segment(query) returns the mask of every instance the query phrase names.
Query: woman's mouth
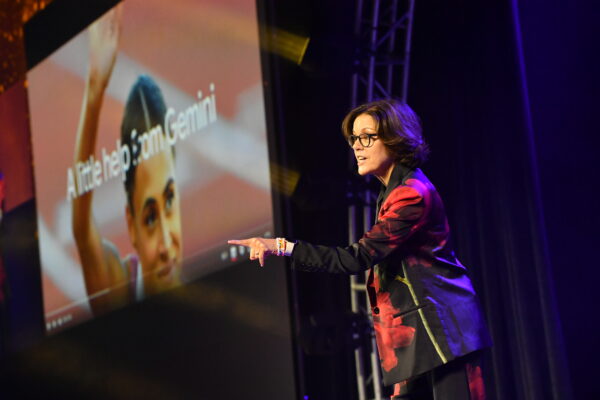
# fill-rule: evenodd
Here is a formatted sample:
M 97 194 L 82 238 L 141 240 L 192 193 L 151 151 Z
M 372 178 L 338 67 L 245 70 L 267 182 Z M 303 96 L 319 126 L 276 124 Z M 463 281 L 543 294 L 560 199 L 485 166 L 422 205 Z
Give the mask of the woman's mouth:
M 163 279 L 161 278 L 166 278 L 169 274 L 170 276 L 171 271 L 173 271 L 175 267 L 175 263 L 173 262 L 171 263 L 169 263 L 162 267 L 158 269 L 157 273 L 157 277 Z

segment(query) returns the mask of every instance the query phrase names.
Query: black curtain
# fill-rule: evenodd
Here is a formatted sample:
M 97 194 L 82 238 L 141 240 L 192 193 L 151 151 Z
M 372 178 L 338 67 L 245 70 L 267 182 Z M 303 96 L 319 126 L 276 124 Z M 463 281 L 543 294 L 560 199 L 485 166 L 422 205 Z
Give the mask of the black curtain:
M 583 0 L 557 0 L 551 1 L 531 0 L 519 2 L 525 72 L 530 103 L 530 112 L 537 153 L 548 243 L 554 274 L 554 279 L 574 397 L 578 399 L 598 398 L 600 394 L 594 361 L 600 353 L 595 345 L 600 333 L 600 314 L 596 311 L 598 284 L 600 277 L 595 251 L 599 238 L 600 214 L 595 210 L 600 196 L 598 157 L 600 139 L 597 119 L 600 88 L 600 58 L 597 51 L 600 34 L 600 3 Z
M 409 100 L 424 121 L 424 131 L 432 149 L 431 161 L 424 168 L 437 186 L 445 200 L 459 257 L 469 268 L 485 307 L 495 343 L 487 358 L 488 397 L 500 399 L 568 399 L 572 397 L 569 371 L 557 301 L 555 280 L 561 277 L 552 261 L 547 238 L 546 220 L 552 217 L 545 212 L 540 178 L 539 147 L 536 141 L 541 140 L 531 113 L 538 104 L 532 104 L 527 74 L 537 73 L 526 68 L 530 36 L 523 38 L 522 22 L 532 20 L 521 16 L 517 0 L 486 2 L 465 0 L 453 2 L 433 1 L 416 2 Z

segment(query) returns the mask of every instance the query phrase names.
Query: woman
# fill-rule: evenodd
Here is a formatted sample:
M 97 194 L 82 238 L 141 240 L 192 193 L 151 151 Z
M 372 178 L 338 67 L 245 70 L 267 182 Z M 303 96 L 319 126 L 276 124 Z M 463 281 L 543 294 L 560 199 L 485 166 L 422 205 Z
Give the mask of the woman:
M 344 248 L 313 245 L 302 241 L 292 242 L 282 238 L 273 239 L 255 238 L 228 242 L 250 247 L 250 260 L 258 259 L 262 267 L 266 257 L 272 254 L 290 256 L 295 269 L 306 271 L 323 271 L 352 274 L 370 269 L 367 288 L 371 304 L 374 327 L 385 385 L 394 385 L 394 399 L 481 399 L 485 397 L 477 351 L 490 345 L 490 339 L 478 301 L 465 267 L 456 258 L 449 242 L 449 229 L 442 201 L 434 187 L 418 167 L 425 161 L 428 151 L 422 137 L 419 119 L 407 105 L 393 100 L 380 100 L 357 107 L 346 116 L 341 128 L 355 154 L 360 175 L 372 174 L 383 184 L 377 202 L 377 222 L 357 243 Z
M 147 160 L 140 156 L 142 146 L 138 139 L 143 133 L 157 127 L 164 136 L 163 124 L 166 107 L 160 88 L 152 78 L 146 75 L 140 75 L 130 90 L 126 103 L 121 128 L 121 143 L 129 149 L 132 161 L 125 175 L 124 183 L 127 200 L 124 211 L 128 234 L 136 253 L 122 256 L 116 246 L 110 241 L 103 237 L 93 215 L 93 190 L 72 199 L 72 231 L 82 267 L 85 285 L 93 313 L 97 315 L 153 294 L 181 285 L 182 247 L 179 195 L 175 173 L 175 149 L 167 145 Z M 99 118 L 104 96 L 115 64 L 120 33 L 121 6 L 117 6 L 89 28 L 90 50 L 90 60 L 75 150 L 75 164 L 89 159 L 96 151 Z

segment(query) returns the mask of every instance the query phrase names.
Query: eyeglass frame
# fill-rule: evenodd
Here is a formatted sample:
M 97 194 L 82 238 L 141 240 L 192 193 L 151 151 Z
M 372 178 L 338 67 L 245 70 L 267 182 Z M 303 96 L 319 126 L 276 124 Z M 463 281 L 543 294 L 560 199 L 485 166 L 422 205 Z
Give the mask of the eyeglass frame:
M 363 147 L 368 148 L 372 146 L 374 142 L 374 138 L 378 138 L 378 134 L 363 133 L 359 135 L 354 135 L 352 134 L 347 137 L 347 142 L 351 148 L 352 147 L 353 147 L 356 141 L 358 140 Z M 363 139 L 367 139 L 367 144 L 363 143 Z

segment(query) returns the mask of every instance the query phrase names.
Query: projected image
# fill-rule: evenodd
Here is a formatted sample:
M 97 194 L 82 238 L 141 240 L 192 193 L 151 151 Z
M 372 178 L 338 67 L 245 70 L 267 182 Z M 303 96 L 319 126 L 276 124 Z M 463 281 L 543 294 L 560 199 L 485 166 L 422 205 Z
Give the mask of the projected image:
M 169 4 L 155 0 L 128 0 L 115 7 L 33 69 L 28 76 L 44 304 L 47 332 L 55 332 L 99 314 L 183 284 L 217 269 L 225 268 L 237 258 L 225 244 L 227 238 L 253 234 L 268 235 L 273 230 L 264 108 L 259 59 L 258 31 L 254 1 L 229 2 L 180 0 Z

